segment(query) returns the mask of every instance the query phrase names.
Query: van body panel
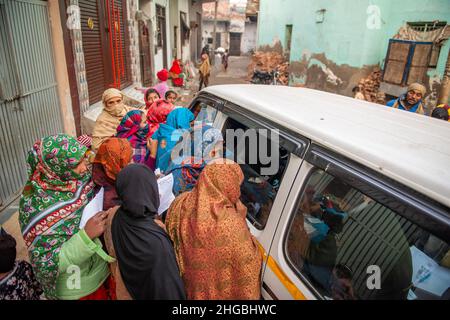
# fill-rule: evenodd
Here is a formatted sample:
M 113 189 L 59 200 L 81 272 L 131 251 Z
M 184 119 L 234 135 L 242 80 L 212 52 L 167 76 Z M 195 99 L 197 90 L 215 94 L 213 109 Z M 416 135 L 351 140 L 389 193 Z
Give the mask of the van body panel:
M 450 161 L 450 126 L 444 121 L 364 101 L 311 89 L 280 86 L 248 85 L 222 85 L 205 88 L 201 93 L 215 95 L 242 107 L 324 146 L 428 196 L 450 208 L 450 171 L 447 166 Z

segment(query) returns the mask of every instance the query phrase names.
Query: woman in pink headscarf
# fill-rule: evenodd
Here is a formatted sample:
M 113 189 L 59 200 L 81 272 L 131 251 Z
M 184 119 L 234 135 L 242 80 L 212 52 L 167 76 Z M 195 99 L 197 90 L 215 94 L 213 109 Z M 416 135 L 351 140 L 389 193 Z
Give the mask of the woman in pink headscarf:
M 149 127 L 149 132 L 147 136 L 150 137 L 157 131 L 161 123 L 165 123 L 168 115 L 171 111 L 175 108 L 173 104 L 170 103 L 165 100 L 161 99 L 153 103 L 148 110 L 147 115 L 147 120 Z
M 148 110 L 147 115 L 147 121 L 149 129 L 147 136 L 147 148 L 150 150 L 157 148 L 158 140 L 152 140 L 151 138 L 158 129 L 161 123 L 166 123 L 167 117 L 171 111 L 175 108 L 173 104 L 170 103 L 165 100 L 161 99 L 153 103 Z M 149 155 L 148 160 L 148 164 L 152 169 L 156 169 L 154 167 L 156 162 L 155 158 Z

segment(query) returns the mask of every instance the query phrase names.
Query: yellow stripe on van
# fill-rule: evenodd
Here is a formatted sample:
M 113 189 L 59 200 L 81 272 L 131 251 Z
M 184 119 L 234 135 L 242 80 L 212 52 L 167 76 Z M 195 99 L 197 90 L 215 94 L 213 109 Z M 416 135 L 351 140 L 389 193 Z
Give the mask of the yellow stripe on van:
M 267 264 L 274 274 L 275 274 L 282 284 L 289 292 L 295 300 L 307 300 L 305 296 L 303 294 L 282 270 L 274 259 L 270 256 L 268 256 L 267 263 Z M 259 249 L 263 257 L 265 258 L 267 257 L 267 253 L 265 251 L 264 247 L 257 241 Z

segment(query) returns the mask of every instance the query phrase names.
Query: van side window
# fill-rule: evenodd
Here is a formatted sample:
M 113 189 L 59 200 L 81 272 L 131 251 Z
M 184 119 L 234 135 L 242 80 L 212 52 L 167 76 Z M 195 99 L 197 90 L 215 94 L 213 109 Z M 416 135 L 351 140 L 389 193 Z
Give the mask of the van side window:
M 290 226 L 289 233 L 285 245 L 287 257 L 297 274 L 303 276 L 323 296 L 340 300 L 367 299 L 450 299 L 450 249 L 449 244 L 441 240 L 337 178 L 321 170 L 316 170 L 309 178 Z
M 217 113 L 217 109 L 216 109 L 212 106 L 204 102 L 199 101 L 201 102 L 196 103 L 196 104 L 191 110 L 194 114 L 196 123 L 197 122 L 202 122 L 202 124 L 204 124 L 212 126 L 215 120 Z
M 235 161 L 239 163 L 244 175 L 244 180 L 241 186 L 241 200 L 247 208 L 247 219 L 257 228 L 261 230 L 265 227 L 278 191 L 283 179 L 283 175 L 287 167 L 290 153 L 282 147 L 278 145 L 278 166 L 273 174 L 267 174 L 263 175 L 261 169 L 266 166 L 261 163 L 259 150 L 250 149 L 250 143 L 259 147 L 259 143 L 252 142 L 244 136 L 236 137 L 233 150 L 227 150 L 231 146 L 227 142 L 227 130 L 234 132 L 240 128 L 244 132 L 248 132 L 248 127 L 229 117 L 225 123 L 222 133 L 224 137 L 224 148 L 227 158 L 231 158 Z M 245 163 L 237 160 L 239 142 L 245 142 Z M 256 163 L 252 163 L 249 159 L 250 153 L 257 154 L 257 159 Z M 257 130 L 256 132 L 257 139 L 262 139 Z M 242 156 L 243 150 L 240 150 Z

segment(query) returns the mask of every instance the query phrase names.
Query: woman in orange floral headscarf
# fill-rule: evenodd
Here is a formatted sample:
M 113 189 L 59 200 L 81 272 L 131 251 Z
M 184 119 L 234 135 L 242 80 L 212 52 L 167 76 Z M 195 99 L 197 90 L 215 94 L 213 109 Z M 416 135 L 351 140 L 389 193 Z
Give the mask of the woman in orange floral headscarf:
M 239 165 L 230 160 L 220 159 L 212 162 L 202 171 L 198 183 L 192 191 L 186 192 L 177 197 L 170 207 L 166 221 L 167 231 L 173 242 L 188 299 L 220 300 L 227 299 L 260 299 L 260 274 L 262 259 L 258 248 L 246 224 L 246 208 L 240 200 L 240 186 L 244 177 Z
M 107 140 L 101 145 L 97 153 L 93 162 L 93 180 L 96 185 L 104 188 L 104 198 L 103 209 L 107 210 L 119 204 L 119 199 L 115 187 L 116 177 L 121 170 L 130 163 L 132 159 L 133 151 L 131 146 L 127 139 L 116 138 L 114 137 Z

